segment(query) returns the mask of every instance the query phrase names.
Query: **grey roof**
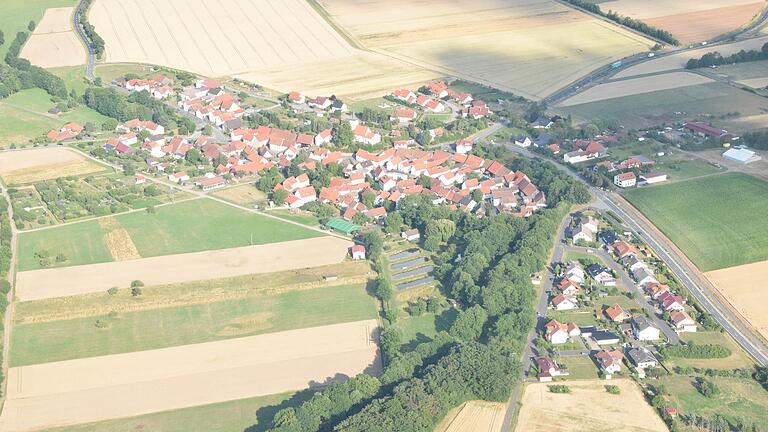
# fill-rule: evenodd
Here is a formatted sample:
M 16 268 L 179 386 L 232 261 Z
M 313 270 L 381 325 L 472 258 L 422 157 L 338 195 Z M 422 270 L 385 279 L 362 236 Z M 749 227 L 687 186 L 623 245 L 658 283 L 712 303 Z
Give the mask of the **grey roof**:
M 648 328 L 654 328 L 658 329 L 658 327 L 651 322 L 648 318 L 644 317 L 640 316 L 642 317 L 635 317 L 632 319 L 633 323 L 633 326 L 639 330 L 637 331 L 642 331 Z
M 620 339 L 620 337 L 614 333 L 610 331 L 606 330 L 599 330 L 592 332 L 592 333 L 591 337 L 597 341 L 602 341 L 607 340 Z
M 632 347 L 626 351 L 627 356 L 633 364 L 638 365 L 641 363 L 654 362 L 656 364 L 657 360 L 653 354 L 647 348 L 640 346 L 642 347 Z

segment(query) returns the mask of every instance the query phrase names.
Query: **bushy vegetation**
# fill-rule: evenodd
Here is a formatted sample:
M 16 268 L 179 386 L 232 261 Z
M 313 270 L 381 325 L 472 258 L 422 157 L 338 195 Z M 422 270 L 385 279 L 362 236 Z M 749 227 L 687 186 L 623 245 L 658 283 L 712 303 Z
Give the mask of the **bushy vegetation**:
M 10 270 L 11 256 L 12 255 L 11 248 L 12 239 L 11 222 L 8 216 L 8 202 L 5 197 L 0 197 L 0 331 L 2 331 L 4 326 L 4 316 L 8 303 L 7 296 L 11 289 L 11 285 L 7 278 Z M 0 369 L 0 385 L 4 379 L 3 371 Z M 2 356 L 6 354 L 0 348 L 0 364 L 2 361 Z
M 746 144 L 751 147 L 757 149 L 764 150 L 768 149 L 768 130 L 759 131 L 749 132 L 743 135 L 743 139 Z
M 768 43 L 765 43 L 760 50 L 741 50 L 734 54 L 724 57 L 718 52 L 713 52 L 707 53 L 698 59 L 694 58 L 690 59 L 686 64 L 686 69 L 693 69 L 720 65 L 764 60 L 768 59 Z
M 575 6 L 606 18 L 619 24 L 633 29 L 657 39 L 676 46 L 679 45 L 679 41 L 668 31 L 651 26 L 640 20 L 634 19 L 630 17 L 623 16 L 613 11 L 603 12 L 599 5 L 587 0 L 564 0 Z
M 660 350 L 661 354 L 668 357 L 676 357 L 694 359 L 723 358 L 729 357 L 731 354 L 731 350 L 724 346 L 711 344 L 700 345 L 692 343 L 692 342 L 684 345 L 672 345 L 665 347 Z
M 195 125 L 193 121 L 176 113 L 173 108 L 154 98 L 145 91 L 132 93 L 128 96 L 109 88 L 92 87 L 87 89 L 83 97 L 87 106 L 104 115 L 122 122 L 137 118 L 144 120 L 151 120 L 158 124 L 163 125 L 168 131 L 178 127 L 181 134 L 187 134 L 195 131 Z
M 566 385 L 547 385 L 548 389 L 551 393 L 566 394 L 571 392 L 571 388 Z
M 80 22 L 84 32 L 94 50 L 97 58 L 101 59 L 105 48 L 105 42 L 101 36 L 95 31 L 95 27 L 88 21 L 87 12 L 93 0 L 84 0 L 79 4 L 80 16 Z
M 69 96 L 63 80 L 44 69 L 30 64 L 28 60 L 20 58 L 18 56 L 24 44 L 27 40 L 29 36 L 27 32 L 19 32 L 9 46 L 5 59 L 6 65 L 0 65 L 0 98 L 6 97 L 21 90 L 36 87 L 43 89 L 53 97 L 63 99 L 67 99 Z

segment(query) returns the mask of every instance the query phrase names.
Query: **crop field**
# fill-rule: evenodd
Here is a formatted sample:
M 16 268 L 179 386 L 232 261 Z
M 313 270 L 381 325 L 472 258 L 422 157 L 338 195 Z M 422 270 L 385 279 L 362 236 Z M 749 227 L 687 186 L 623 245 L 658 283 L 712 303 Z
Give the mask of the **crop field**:
M 669 430 L 661 419 L 645 401 L 640 389 L 632 380 L 616 379 L 608 382 L 604 380 L 570 381 L 566 384 L 572 389 L 569 394 L 557 394 L 549 392 L 547 384 L 543 383 L 526 384 L 516 429 L 519 432 L 531 432 L 542 431 L 553 432 L 588 431 L 593 432 L 613 430 L 619 430 L 631 432 L 665 432 Z M 605 388 L 606 383 L 618 386 L 622 392 L 618 395 L 609 394 Z
M 324 236 L 315 238 L 209 251 L 110 262 L 114 251 L 107 251 L 106 259 L 100 254 L 101 263 L 23 271 L 17 273 L 17 297 L 23 301 L 35 300 L 101 292 L 110 287 L 128 288 L 133 280 L 140 279 L 146 284 L 157 285 L 239 276 L 249 274 L 283 271 L 338 263 L 344 260 L 352 243 L 336 237 Z M 45 240 L 37 247 L 56 252 L 56 247 L 49 244 Z M 82 258 L 93 258 L 93 253 L 85 255 L 79 250 L 74 250 Z M 29 248 L 19 251 L 29 257 Z M 51 229 L 34 233 L 46 233 L 57 229 Z M 39 261 L 32 261 L 31 265 L 39 265 Z M 100 238 L 105 233 L 99 230 Z M 31 258 L 35 259 L 34 250 Z
M 0 422 L 0 429 L 10 432 L 118 418 L 298 390 L 332 380 L 353 376 L 364 371 L 376 373 L 380 370 L 376 341 L 378 324 L 374 319 L 333 325 L 299 329 L 228 340 L 153 350 L 10 368 L 9 373 L 8 397 Z
M 615 75 L 615 78 L 623 78 L 640 75 L 656 73 L 679 69 L 683 69 L 690 58 L 699 58 L 705 54 L 711 52 L 716 51 L 725 56 L 739 52 L 741 50 L 760 50 L 763 45 L 768 41 L 768 36 L 763 36 L 737 42 L 726 44 L 702 48 L 656 58 L 628 68 Z
M 719 292 L 753 327 L 765 337 L 768 338 L 768 310 L 765 306 L 768 301 L 768 291 L 765 287 L 764 281 L 768 279 L 768 261 L 760 261 L 753 263 L 726 268 L 705 273 L 706 277 L 715 285 Z
M 753 424 L 764 424 L 765 414 L 768 409 L 768 393 L 756 381 L 747 379 L 714 377 L 708 378 L 719 388 L 720 392 L 712 398 L 705 397 L 694 387 L 692 379 L 686 376 L 672 376 L 664 378 L 664 385 L 670 396 L 672 405 L 677 408 L 679 413 L 685 415 L 698 415 L 713 419 L 716 413 L 730 420 L 741 419 Z
M 703 271 L 710 271 L 768 259 L 768 220 L 754 216 L 768 214 L 768 183 L 744 174 L 730 173 L 650 188 L 627 190 L 623 195 L 646 216 L 668 237 Z
M 28 31 L 27 25 L 31 21 L 40 22 L 46 9 L 53 8 L 74 6 L 77 2 L 76 0 L 12 0 L 3 2 L 3 12 L 0 16 L 0 29 L 5 35 L 6 43 L 0 46 L 0 56 L 4 57 L 11 41 L 19 31 Z
M 549 0 L 499 2 L 494 0 L 468 1 L 433 0 L 417 2 L 404 0 L 357 3 L 340 0 L 320 0 L 321 4 L 332 20 L 360 44 L 374 51 L 463 78 L 533 98 L 541 98 L 592 70 L 615 59 L 648 49 L 652 42 L 607 23 Z
M 40 148 L 18 151 L 0 153 L 0 176 L 5 184 L 10 185 L 26 184 L 71 175 L 81 175 L 104 171 L 105 167 L 87 159 L 74 151 L 58 147 Z
M 618 0 L 614 1 L 601 2 L 601 8 L 606 11 L 612 10 L 620 14 L 641 20 L 652 26 L 669 31 L 684 44 L 706 40 L 735 30 L 751 21 L 764 5 L 764 2 L 752 0 L 678 0 L 671 2 L 664 0 Z
M 561 103 L 562 106 L 568 106 L 622 97 L 695 85 L 713 82 L 712 79 L 688 72 L 673 72 L 671 73 L 663 74 L 611 82 L 595 86 L 566 100 Z
M 28 59 L 33 64 L 45 68 L 71 66 L 84 64 L 86 60 L 86 49 L 72 28 L 72 21 L 73 7 L 47 9 L 42 18 L 21 51 L 20 57 Z
M 505 413 L 505 404 L 485 401 L 469 401 L 461 406 L 458 410 L 452 410 L 435 430 L 435 432 L 501 432 Z
M 761 120 L 752 117 L 763 115 L 768 107 L 768 101 L 762 97 L 733 87 L 727 84 L 716 82 L 647 93 L 564 107 L 556 108 L 560 113 L 572 115 L 577 121 L 590 121 L 595 119 L 614 120 L 628 128 L 639 129 L 656 125 L 666 122 L 681 122 L 706 116 L 726 116 L 726 118 L 714 120 L 717 125 L 735 133 L 743 132 L 763 127 L 765 119 Z M 727 116 L 732 113 L 739 113 L 735 117 Z

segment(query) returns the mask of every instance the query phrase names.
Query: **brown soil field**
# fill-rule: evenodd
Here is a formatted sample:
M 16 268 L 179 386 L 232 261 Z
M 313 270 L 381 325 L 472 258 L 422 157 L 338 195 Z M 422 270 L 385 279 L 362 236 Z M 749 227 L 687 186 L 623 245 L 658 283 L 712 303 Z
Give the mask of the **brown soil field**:
M 227 249 L 138 259 L 133 260 L 19 272 L 17 276 L 16 294 L 19 301 L 26 301 L 101 292 L 111 287 L 126 288 L 134 280 L 139 279 L 148 285 L 158 285 L 272 272 L 327 265 L 341 262 L 347 255 L 352 242 L 331 236 Z
M 600 3 L 601 8 L 606 11 L 612 10 L 624 15 L 639 19 L 650 25 L 670 31 L 683 44 L 700 41 L 704 41 L 736 29 L 749 22 L 764 5 L 764 3 L 753 0 L 676 0 L 672 2 L 666 0 L 620 0 Z
M 496 0 L 428 0 L 416 2 L 405 0 L 384 1 L 378 0 L 361 3 L 338 0 L 320 0 L 331 19 L 365 47 L 407 62 L 537 99 L 546 95 L 605 63 L 630 54 L 648 49 L 652 43 L 644 38 L 550 0 L 515 0 L 503 2 Z
M 266 195 L 262 192 L 255 188 L 253 184 L 238 185 L 240 186 L 230 187 L 214 192 L 213 195 L 240 205 L 250 206 L 257 202 L 266 200 Z
M 672 72 L 670 73 L 638 78 L 611 82 L 592 87 L 562 102 L 560 106 L 569 106 L 615 98 L 651 92 L 708 83 L 715 80 L 699 75 L 688 72 Z
M 768 296 L 768 289 L 766 289 L 764 281 L 768 280 L 768 261 L 754 263 L 722 269 L 705 273 L 706 277 L 713 283 L 723 297 L 764 337 L 768 338 Z
M 665 432 L 669 429 L 644 399 L 641 390 L 633 381 L 625 379 L 607 380 L 569 381 L 565 383 L 572 391 L 567 394 L 556 394 L 549 391 L 546 383 L 535 383 L 526 385 L 515 432 L 570 432 L 575 431 L 592 432 L 618 430 L 629 432 Z M 605 385 L 617 385 L 621 390 L 620 396 L 606 392 Z
M 741 50 L 748 50 L 761 49 L 762 45 L 768 41 L 768 36 L 764 36 L 738 42 L 707 47 L 661 57 L 630 67 L 616 74 L 614 78 L 623 78 L 646 74 L 651 74 L 684 68 L 687 61 L 692 58 L 698 58 L 709 52 L 716 51 L 724 55 L 728 55 L 733 54 Z
M 505 404 L 501 403 L 482 401 L 469 401 L 456 410 L 452 410 L 438 426 L 434 432 L 501 432 L 505 413 Z
M 103 167 L 90 161 L 74 151 L 59 147 L 51 147 L 17 151 L 0 152 L 0 176 L 6 184 L 24 184 L 71 175 L 80 175 L 103 171 Z
M 20 56 L 27 59 L 33 64 L 44 68 L 81 65 L 85 63 L 87 51 L 71 27 L 71 18 L 74 8 L 70 7 L 63 8 L 53 8 L 45 10 L 43 17 L 21 51 Z
M 114 217 L 103 217 L 98 220 L 99 224 L 103 231 L 107 247 L 112 257 L 116 261 L 122 261 L 141 258 L 139 253 L 129 234 Z
M 364 371 L 378 373 L 380 369 L 376 343 L 378 323 L 374 320 L 362 321 L 282 332 L 209 343 L 11 368 L 8 377 L 8 398 L 0 419 L 0 430 L 7 432 L 26 431 L 137 415 L 297 390 L 356 375 Z

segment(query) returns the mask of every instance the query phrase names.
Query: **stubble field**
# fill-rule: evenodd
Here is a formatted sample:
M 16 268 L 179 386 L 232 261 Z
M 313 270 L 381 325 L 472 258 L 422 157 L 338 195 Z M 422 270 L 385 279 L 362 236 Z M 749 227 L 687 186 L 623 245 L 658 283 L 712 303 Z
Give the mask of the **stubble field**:
M 768 260 L 754 263 L 721 269 L 705 273 L 706 277 L 714 284 L 722 296 L 726 298 L 731 305 L 760 333 L 765 337 L 768 338 L 768 296 L 768 290 L 765 286 L 765 282 L 768 278 Z
M 617 430 L 632 432 L 667 432 L 667 428 L 661 419 L 646 402 L 638 386 L 631 380 L 619 379 L 610 381 L 601 380 L 579 381 L 571 381 L 566 384 L 572 389 L 570 394 L 557 394 L 549 392 L 546 383 L 536 383 L 526 385 L 522 400 L 522 405 L 516 428 L 516 432 L 569 432 L 573 431 L 590 432 Z M 605 388 L 606 383 L 620 387 L 621 394 L 615 395 L 608 393 Z
M 461 77 L 533 98 L 541 98 L 605 63 L 649 48 L 648 40 L 549 0 L 521 1 L 505 1 L 492 0 L 470 1 L 433 0 L 418 2 L 402 0 L 358 3 L 339 0 L 321 0 L 321 4 L 335 22 L 366 48 L 415 64 L 423 65 Z
M 33 64 L 44 68 L 80 65 L 85 63 L 86 55 L 86 50 L 72 28 L 72 15 L 74 8 L 70 7 L 47 9 L 42 18 L 21 51 L 20 56 L 27 59 Z
M 688 72 L 672 72 L 670 73 L 632 79 L 610 82 L 592 87 L 562 102 L 560 106 L 569 106 L 628 96 L 689 86 L 713 82 L 712 79 Z
M 14 185 L 32 183 L 64 176 L 91 174 L 97 172 L 104 171 L 104 167 L 87 159 L 76 152 L 63 148 L 38 148 L 36 149 L 24 150 L 0 153 L 0 177 L 6 185 Z
M 460 407 L 451 411 L 441 423 L 436 427 L 435 432 L 501 432 L 506 408 L 505 404 L 501 403 L 482 401 L 469 401 Z
M 366 370 L 375 373 L 380 369 L 376 343 L 378 324 L 374 319 L 201 344 L 12 368 L 9 372 L 8 398 L 0 422 L 2 431 L 12 432 L 140 415 L 148 413 L 297 390 L 333 379 L 354 376 Z

